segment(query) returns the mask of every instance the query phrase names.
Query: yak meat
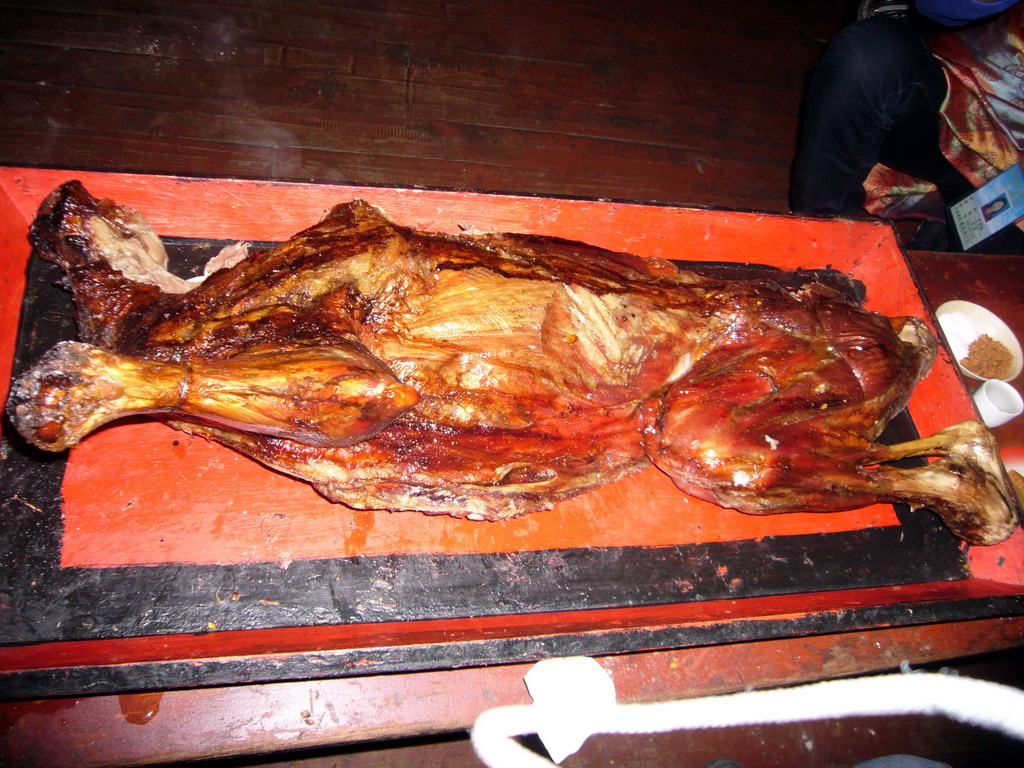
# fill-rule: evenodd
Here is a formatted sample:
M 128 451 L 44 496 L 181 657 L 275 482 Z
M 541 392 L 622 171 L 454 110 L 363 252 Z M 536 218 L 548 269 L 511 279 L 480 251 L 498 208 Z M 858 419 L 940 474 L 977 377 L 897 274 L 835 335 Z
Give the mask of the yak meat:
M 311 483 L 327 498 L 362 509 L 408 510 L 486 520 L 520 516 L 655 464 L 685 493 L 748 513 L 843 510 L 883 501 L 933 509 L 955 534 L 972 543 L 991 544 L 1007 538 L 1018 523 L 991 431 L 973 420 L 918 440 L 889 446 L 875 442 L 935 359 L 936 339 L 919 319 L 881 317 L 818 283 L 791 292 L 772 282 L 710 280 L 655 258 L 641 258 L 559 239 L 511 234 L 445 236 L 402 227 L 365 202 L 343 204 L 284 244 L 248 255 L 236 248 L 221 255 L 202 281 L 188 282 L 169 273 L 163 244 L 140 214 L 114 202 L 95 199 L 76 181 L 55 190 L 42 205 L 29 236 L 39 255 L 62 266 L 74 296 L 80 340 L 59 343 L 14 385 L 8 411 L 23 436 L 41 449 L 64 450 L 107 421 L 145 412 L 183 430 L 224 444 L 272 467 Z M 890 463 L 909 456 L 935 457 L 926 467 L 900 468 Z

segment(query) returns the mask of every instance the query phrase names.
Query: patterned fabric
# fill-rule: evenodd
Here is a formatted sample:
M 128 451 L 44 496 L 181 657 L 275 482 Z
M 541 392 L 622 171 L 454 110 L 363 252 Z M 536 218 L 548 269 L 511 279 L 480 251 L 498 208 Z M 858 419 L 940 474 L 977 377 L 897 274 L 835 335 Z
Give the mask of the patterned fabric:
M 979 186 L 1018 161 L 1024 153 L 1024 3 L 1019 3 L 1005 13 L 984 24 L 932 37 L 927 43 L 946 73 L 949 93 L 941 110 L 941 149 L 948 159 L 973 185 Z M 944 220 L 944 205 L 933 185 L 878 164 L 865 182 L 867 197 L 866 209 L 873 214 L 892 219 L 921 218 Z

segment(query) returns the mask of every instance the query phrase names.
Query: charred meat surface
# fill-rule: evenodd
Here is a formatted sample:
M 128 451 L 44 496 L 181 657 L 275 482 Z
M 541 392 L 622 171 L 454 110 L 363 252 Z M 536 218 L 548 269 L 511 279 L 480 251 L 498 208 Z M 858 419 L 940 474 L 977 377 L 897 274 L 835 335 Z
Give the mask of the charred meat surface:
M 405 510 L 493 521 L 534 511 L 655 464 L 688 494 L 749 513 L 841 510 L 881 501 L 930 507 L 958 537 L 986 545 L 1009 537 L 1018 523 L 991 433 L 979 422 L 963 422 L 928 438 L 888 447 L 875 442 L 935 360 L 936 341 L 921 320 L 874 314 L 820 284 L 792 292 L 768 281 L 721 281 L 701 277 L 658 259 L 641 258 L 559 239 L 509 234 L 447 236 L 403 228 L 363 201 L 336 206 L 323 220 L 279 246 L 247 255 L 238 249 L 219 258 L 200 283 L 170 275 L 161 241 L 138 212 L 91 196 L 78 182 L 68 182 L 43 203 L 30 235 L 38 254 L 64 267 L 74 296 L 80 341 L 59 343 L 14 385 L 8 409 L 22 436 L 43 449 L 64 450 L 106 421 L 145 412 L 311 483 L 327 497 L 356 508 Z M 937 456 L 927 468 L 901 469 L 888 463 L 907 456 Z

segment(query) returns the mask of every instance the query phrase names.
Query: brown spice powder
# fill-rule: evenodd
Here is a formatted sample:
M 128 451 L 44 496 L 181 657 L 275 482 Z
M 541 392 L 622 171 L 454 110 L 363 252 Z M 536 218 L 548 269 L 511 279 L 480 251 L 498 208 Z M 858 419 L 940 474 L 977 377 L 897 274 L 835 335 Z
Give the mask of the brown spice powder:
M 987 379 L 1001 379 L 1009 375 L 1012 362 L 1012 356 L 1006 346 L 984 333 L 969 345 L 967 357 L 960 361 L 962 366 L 978 376 Z

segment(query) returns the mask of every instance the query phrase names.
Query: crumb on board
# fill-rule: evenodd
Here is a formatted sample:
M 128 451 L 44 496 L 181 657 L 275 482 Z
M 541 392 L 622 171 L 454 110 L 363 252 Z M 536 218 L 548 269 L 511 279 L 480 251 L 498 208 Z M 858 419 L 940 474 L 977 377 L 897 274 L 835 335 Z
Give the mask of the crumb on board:
M 982 334 L 969 345 L 967 356 L 960 361 L 962 366 L 976 375 L 986 379 L 999 379 L 1007 377 L 1010 373 L 1012 362 L 1012 355 L 1007 347 L 987 334 Z

